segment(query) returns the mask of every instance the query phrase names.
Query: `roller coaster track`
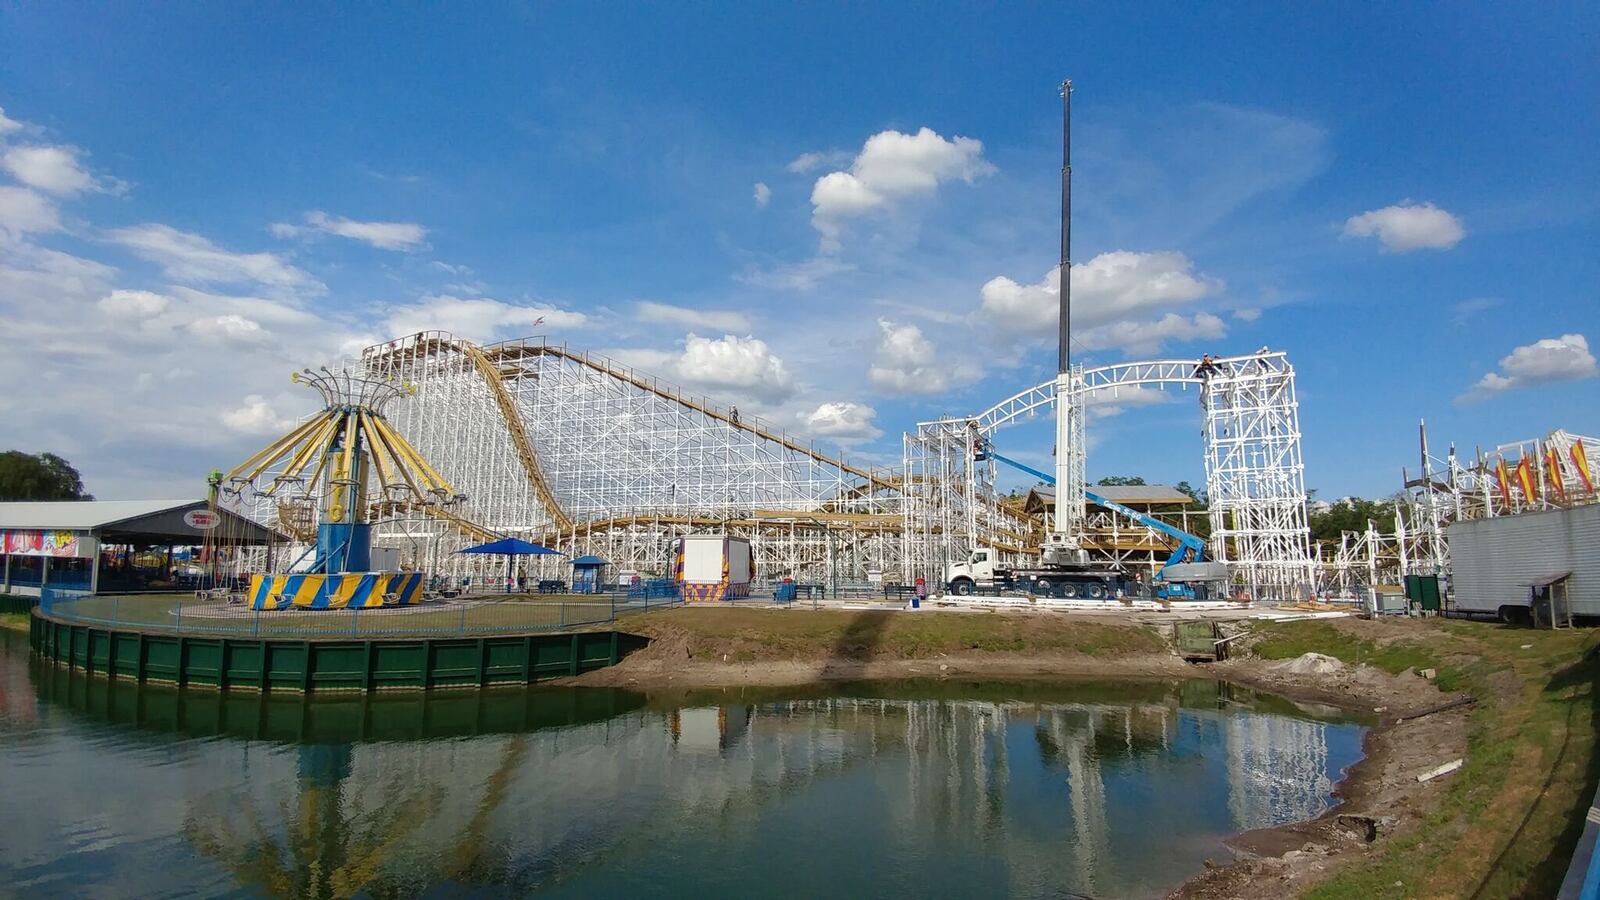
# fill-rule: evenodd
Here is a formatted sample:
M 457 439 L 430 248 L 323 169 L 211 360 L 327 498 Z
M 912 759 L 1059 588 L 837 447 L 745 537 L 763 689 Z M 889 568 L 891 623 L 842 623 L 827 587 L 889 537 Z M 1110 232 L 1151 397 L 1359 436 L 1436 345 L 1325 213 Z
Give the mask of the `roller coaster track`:
M 457 348 L 471 360 L 493 396 L 500 409 L 513 445 L 530 485 L 558 531 L 569 531 L 572 527 L 572 521 L 562 508 L 545 478 L 520 414 L 499 370 L 483 349 L 469 342 L 457 341 Z
M 543 343 L 510 342 L 487 347 L 480 350 L 485 360 L 503 360 L 512 361 L 532 355 L 547 355 L 569 360 L 642 390 L 679 404 L 709 418 L 746 432 L 859 478 L 876 488 L 899 491 L 899 479 L 874 473 L 817 451 L 815 447 L 799 443 L 787 435 L 769 430 L 756 421 L 743 419 L 731 410 L 725 410 L 699 402 L 675 390 L 620 366 L 606 358 Z M 473 346 L 464 342 L 457 342 L 468 347 Z

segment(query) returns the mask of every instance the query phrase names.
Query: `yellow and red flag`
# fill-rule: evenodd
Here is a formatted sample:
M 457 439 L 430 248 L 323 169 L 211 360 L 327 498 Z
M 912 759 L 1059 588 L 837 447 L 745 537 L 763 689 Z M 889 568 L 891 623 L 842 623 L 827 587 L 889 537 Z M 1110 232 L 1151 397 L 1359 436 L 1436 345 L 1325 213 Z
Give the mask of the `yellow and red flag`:
M 1535 502 L 1536 496 L 1535 492 L 1536 486 L 1531 460 L 1525 456 L 1520 459 L 1516 469 L 1516 477 L 1524 498 L 1524 502 L 1528 504 Z
M 1551 487 L 1560 501 L 1565 502 L 1564 477 L 1561 465 L 1559 451 L 1553 446 L 1549 446 L 1546 451 L 1545 461 L 1547 478 Z
M 1584 487 L 1586 492 L 1592 495 L 1595 490 L 1593 479 L 1589 467 L 1582 439 L 1574 441 L 1570 453 L 1577 474 Z
M 1496 472 L 1499 489 L 1506 507 L 1512 507 L 1511 480 L 1505 461 L 1502 457 L 1497 462 Z

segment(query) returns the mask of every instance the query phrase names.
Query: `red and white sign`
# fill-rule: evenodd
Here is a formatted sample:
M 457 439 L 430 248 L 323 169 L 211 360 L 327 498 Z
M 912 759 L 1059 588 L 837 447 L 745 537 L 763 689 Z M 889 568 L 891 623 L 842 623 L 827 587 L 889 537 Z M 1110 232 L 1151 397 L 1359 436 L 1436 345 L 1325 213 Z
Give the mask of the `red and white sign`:
M 202 531 L 209 530 L 221 524 L 222 518 L 220 514 L 209 510 L 192 510 L 184 513 L 183 520 L 188 526 Z
M 92 555 L 91 551 L 80 540 L 80 536 L 70 531 L 4 531 L 1 543 L 6 554 L 24 556 L 68 558 Z

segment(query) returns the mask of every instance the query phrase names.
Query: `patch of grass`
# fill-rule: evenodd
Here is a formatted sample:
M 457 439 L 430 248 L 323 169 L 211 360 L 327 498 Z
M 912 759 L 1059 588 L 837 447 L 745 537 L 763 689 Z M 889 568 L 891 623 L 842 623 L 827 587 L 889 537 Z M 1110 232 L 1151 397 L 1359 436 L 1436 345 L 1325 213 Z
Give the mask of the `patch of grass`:
M 678 632 L 689 639 L 689 652 L 696 656 L 731 654 L 740 659 L 805 659 L 829 656 L 858 659 L 876 656 L 912 659 L 971 652 L 1005 654 L 1073 654 L 1111 656 L 1167 652 L 1164 640 L 1151 629 L 1136 625 L 1096 623 L 1057 618 L 935 612 L 912 614 L 893 612 L 825 610 L 772 610 L 686 607 L 652 612 L 627 619 L 627 628 L 647 633 Z
M 1448 792 L 1415 833 L 1386 845 L 1380 853 L 1308 892 L 1314 898 L 1441 897 L 1553 897 L 1562 879 L 1600 775 L 1597 745 L 1596 683 L 1600 680 L 1600 655 L 1588 652 L 1600 639 L 1600 632 L 1535 630 L 1469 622 L 1431 620 L 1419 623 L 1309 622 L 1276 624 L 1262 629 L 1266 636 L 1256 650 L 1268 658 L 1288 658 L 1312 651 L 1397 672 L 1409 667 L 1438 667 L 1440 688 L 1470 691 L 1478 700 L 1469 720 L 1468 752 L 1463 768 L 1451 775 Z
M 26 634 L 29 630 L 29 614 L 19 613 L 0 612 L 0 629 L 14 630 Z

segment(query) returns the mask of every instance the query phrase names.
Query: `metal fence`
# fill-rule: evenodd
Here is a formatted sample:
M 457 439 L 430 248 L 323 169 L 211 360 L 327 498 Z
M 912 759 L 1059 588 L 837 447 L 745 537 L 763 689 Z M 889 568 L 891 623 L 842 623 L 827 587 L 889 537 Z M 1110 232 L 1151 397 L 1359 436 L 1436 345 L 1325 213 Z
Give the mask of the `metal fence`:
M 467 596 L 406 606 L 369 609 L 294 609 L 262 611 L 220 600 L 201 600 L 187 594 L 152 594 L 91 595 L 87 592 L 46 586 L 40 594 L 40 612 L 63 621 L 108 628 L 195 636 L 314 639 L 358 639 L 376 637 L 437 637 L 550 632 L 615 622 L 631 614 L 680 605 L 679 595 L 651 596 L 649 592 L 616 591 L 579 597 L 544 598 L 536 595 Z

